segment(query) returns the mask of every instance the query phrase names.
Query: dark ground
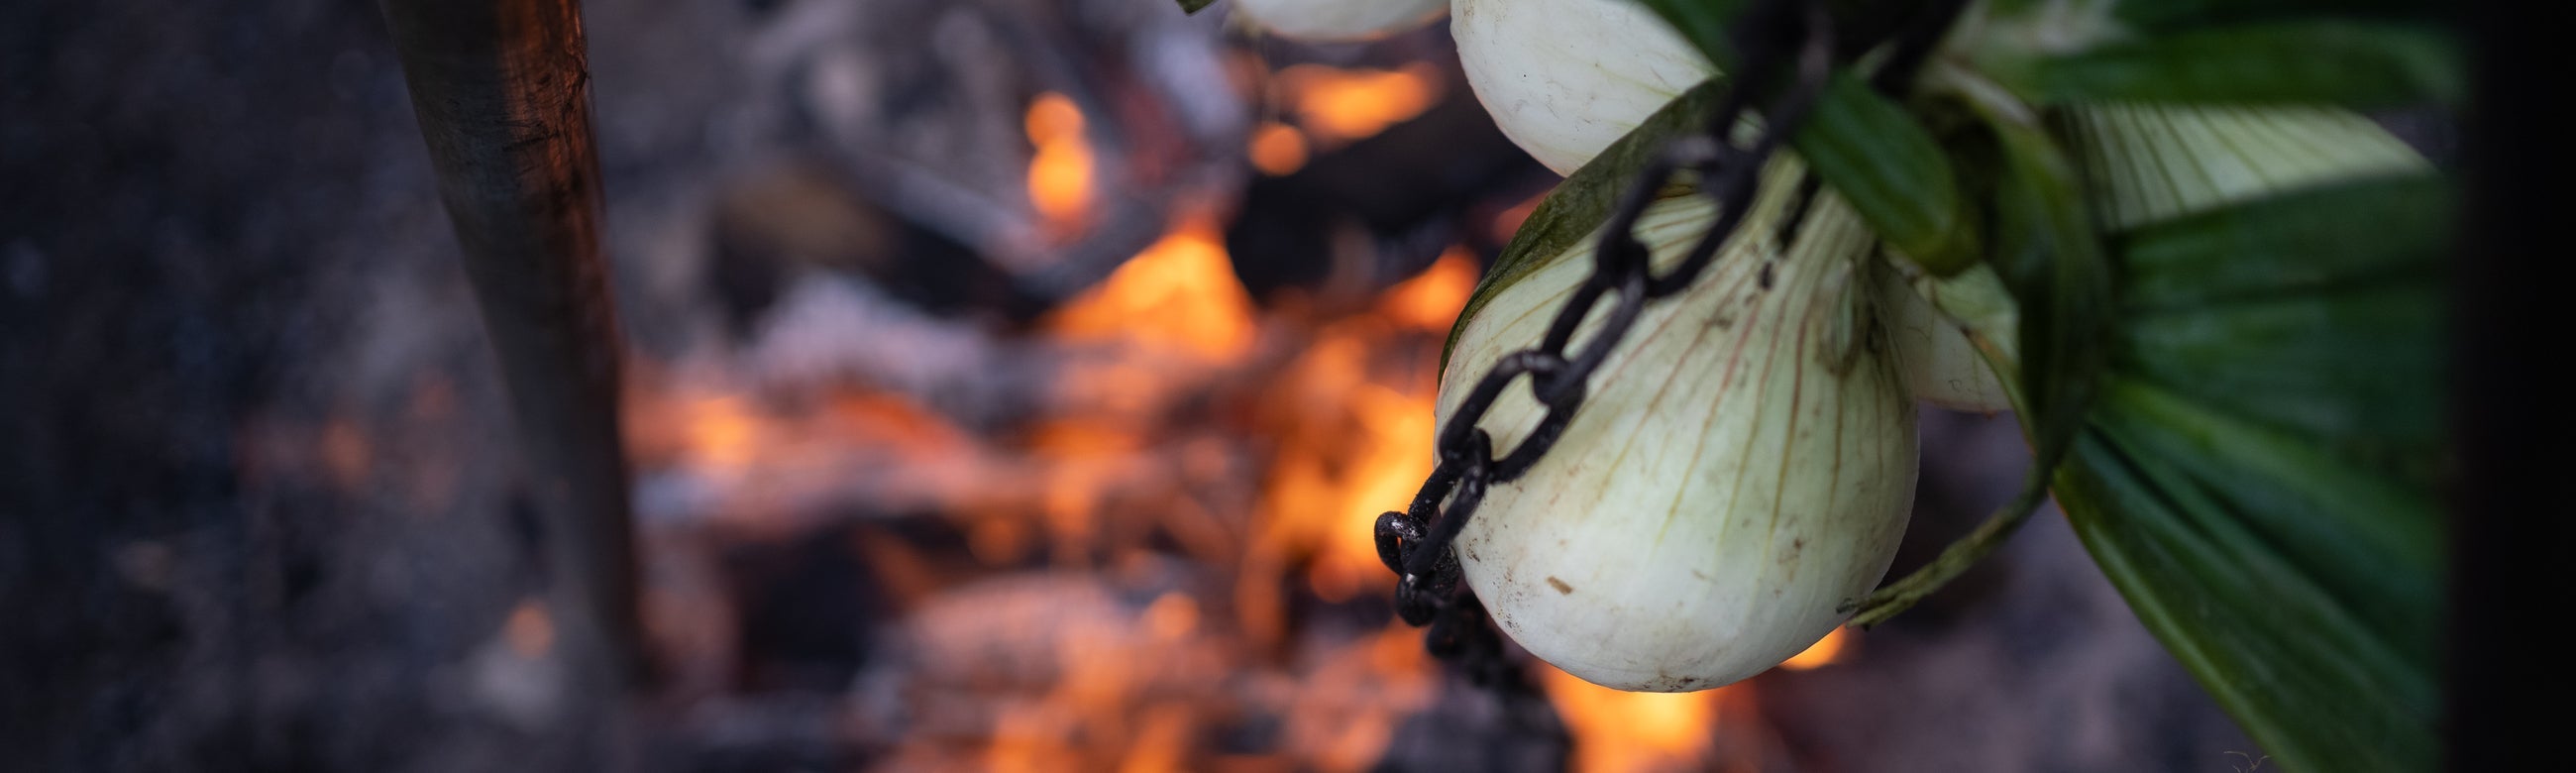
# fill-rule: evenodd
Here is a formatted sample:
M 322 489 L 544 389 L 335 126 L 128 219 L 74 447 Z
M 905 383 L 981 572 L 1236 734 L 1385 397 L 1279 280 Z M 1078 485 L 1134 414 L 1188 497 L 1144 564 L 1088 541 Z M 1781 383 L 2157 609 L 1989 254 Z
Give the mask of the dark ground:
M 532 581 L 501 496 L 505 464 L 460 450 L 498 447 L 490 360 L 454 311 L 470 302 L 438 207 L 385 35 L 370 3 L 316 1 L 252 5 L 13 3 L 1 11 L 0 276 L 0 484 L 0 744 L 10 770 L 321 770 L 488 769 L 546 746 L 441 702 L 441 675 Z M 262 473 L 282 449 L 342 416 L 417 416 L 416 446 L 375 450 L 348 461 L 351 486 Z M 409 284 L 397 300 L 428 305 L 404 337 L 378 335 L 391 320 L 376 287 Z M 352 403 L 406 399 L 416 411 Z

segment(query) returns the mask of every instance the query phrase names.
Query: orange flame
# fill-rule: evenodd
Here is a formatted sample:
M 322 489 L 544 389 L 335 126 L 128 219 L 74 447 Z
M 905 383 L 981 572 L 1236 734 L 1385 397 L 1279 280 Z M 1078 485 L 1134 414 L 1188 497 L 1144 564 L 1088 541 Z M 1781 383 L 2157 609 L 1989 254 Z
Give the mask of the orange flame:
M 1307 143 L 1303 134 L 1293 127 L 1275 122 L 1266 122 L 1253 133 L 1248 146 L 1248 155 L 1255 168 L 1268 175 L 1283 176 L 1294 172 L 1303 166 L 1308 158 Z
M 1284 631 L 1284 614 L 1277 597 L 1277 582 L 1290 565 L 1303 562 L 1309 589 L 1326 601 L 1342 601 L 1387 585 L 1393 580 L 1377 557 L 1371 526 L 1381 512 L 1408 501 L 1434 464 L 1434 392 L 1428 374 L 1410 384 L 1371 372 L 1380 352 L 1404 342 L 1403 331 L 1445 331 L 1475 283 L 1476 267 L 1462 249 L 1446 255 L 1429 270 L 1383 294 L 1376 313 L 1326 326 L 1266 396 L 1277 413 L 1279 447 L 1262 490 L 1259 526 L 1247 555 L 1236 604 L 1245 630 L 1256 640 L 1268 641 Z
M 1084 132 L 1084 117 L 1072 100 L 1061 94 L 1050 92 L 1039 95 L 1030 105 L 1024 122 L 1026 133 L 1035 150 L 1027 176 L 1028 196 L 1038 212 L 1052 224 L 1065 227 L 1079 222 L 1088 211 L 1091 203 L 1095 159 Z
M 1178 703 L 1159 703 L 1144 710 L 1141 726 L 1118 769 L 1119 773 L 1166 773 L 1185 770 L 1184 758 L 1189 749 L 1197 723 L 1189 706 Z
M 1836 662 L 1846 649 L 1846 628 L 1835 628 L 1824 637 L 1797 655 L 1780 664 L 1780 668 L 1795 671 L 1809 670 Z
M 1146 629 L 1158 638 L 1166 640 L 1178 640 L 1193 632 L 1197 628 L 1199 617 L 1198 605 L 1193 597 L 1177 592 L 1168 592 L 1149 605 L 1142 616 Z
M 1374 384 L 1359 387 L 1348 397 L 1366 439 L 1343 449 L 1347 456 L 1316 449 L 1296 449 L 1279 459 L 1264 508 L 1273 520 L 1264 536 L 1290 553 L 1317 551 L 1307 577 L 1314 591 L 1328 601 L 1340 601 L 1392 580 L 1378 560 L 1371 530 L 1379 513 L 1408 500 L 1433 467 L 1433 409 L 1428 395 L 1408 395 Z
M 1440 81 L 1430 65 L 1418 62 L 1399 70 L 1339 69 L 1313 64 L 1294 65 L 1279 72 L 1276 77 L 1303 127 L 1326 144 L 1341 144 L 1372 136 L 1399 122 L 1414 118 L 1435 103 L 1440 95 Z
M 1711 747 L 1711 731 L 1727 688 L 1689 693 L 1648 693 L 1626 692 L 1598 686 L 1556 669 L 1546 667 L 1543 687 L 1561 714 L 1574 741 L 1574 769 L 1586 773 L 1610 773 L 1695 768 Z
M 1180 349 L 1216 361 L 1233 361 L 1249 349 L 1255 333 L 1252 302 L 1233 272 L 1218 226 L 1206 215 L 1186 216 L 1170 233 L 1129 260 L 1104 283 L 1053 313 L 1045 327 L 1064 337 L 1079 339 L 1121 338 L 1146 345 Z
M 717 395 L 684 400 L 677 408 L 686 462 L 716 475 L 738 475 L 753 465 L 764 434 L 762 420 L 746 398 L 736 395 Z
M 1378 307 L 1381 314 L 1402 324 L 1426 331 L 1442 333 L 1448 331 L 1470 297 L 1479 280 L 1479 268 L 1464 247 L 1453 246 L 1443 253 L 1435 263 L 1419 275 L 1395 286 L 1381 296 Z
M 1100 533 L 1099 504 L 1105 493 L 1118 485 L 1122 463 L 1147 441 L 1133 430 L 1115 422 L 1096 420 L 1056 419 L 1033 426 L 1025 444 L 1034 459 L 1042 461 L 1040 511 L 1058 556 L 1083 555 Z

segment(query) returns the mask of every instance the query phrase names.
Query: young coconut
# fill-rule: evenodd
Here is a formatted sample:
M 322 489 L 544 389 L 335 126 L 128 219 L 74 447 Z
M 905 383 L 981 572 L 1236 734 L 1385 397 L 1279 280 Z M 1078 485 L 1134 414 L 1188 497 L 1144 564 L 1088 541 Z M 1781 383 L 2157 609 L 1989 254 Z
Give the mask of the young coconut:
M 1284 37 L 1313 41 L 1366 40 L 1422 26 L 1448 9 L 1447 0 L 1235 0 L 1238 12 L 1260 26 Z
M 1632 0 L 1455 0 L 1451 28 L 1469 85 L 1505 135 L 1544 165 L 1568 175 L 1685 90 L 1717 74 L 1713 64 L 1644 6 Z
M 2013 408 L 2006 385 L 1960 324 L 1951 320 L 1908 281 L 1905 271 L 1890 258 L 1872 259 L 1879 294 L 1889 313 L 1886 321 L 1896 358 L 1910 392 L 1923 401 L 1956 411 L 1992 413 Z
M 2207 210 L 2286 189 L 2373 175 L 2423 172 L 2427 165 L 2420 155 L 2362 115 L 2328 107 L 2089 105 L 2067 109 L 2062 124 L 2070 145 L 2093 171 L 2087 196 L 2106 227 L 2114 232 Z M 1992 412 L 2011 408 L 2006 387 L 1955 317 L 1925 295 L 1979 295 L 1971 280 L 1992 278 L 1963 275 L 1945 280 L 1915 276 L 1891 263 L 1878 276 L 1890 309 L 1888 324 L 1909 386 L 1920 399 L 1954 410 Z M 1998 285 L 1983 294 L 2001 293 Z
M 2420 154 L 2367 117 L 2345 110 L 2325 106 L 2110 105 L 2086 105 L 2066 111 L 2063 126 L 2068 142 L 2092 173 L 2087 194 L 2107 229 L 2113 232 L 2214 209 L 2284 190 L 2370 176 L 2424 173 L 2432 167 Z
M 1568 175 L 1688 88 L 1718 73 L 1711 62 L 1635 0 L 1455 0 L 1452 30 L 1469 84 L 1505 135 L 1552 170 Z M 1894 298 L 1891 319 L 1908 382 L 1922 399 L 1956 410 L 1990 412 L 2010 409 L 2001 381 L 1965 336 L 1920 297 Z
M 1455 544 L 1465 578 L 1505 633 L 1539 658 L 1591 682 L 1628 691 L 1689 691 L 1716 687 L 1756 674 L 1800 652 L 1836 627 L 1885 574 L 1903 532 L 1913 496 L 1918 453 L 1915 408 L 1891 356 L 1868 267 L 1874 239 L 1851 209 L 1829 191 L 1816 195 L 1792 246 L 1773 242 L 1797 186 L 1798 162 L 1775 160 L 1753 209 L 1707 273 L 1682 294 L 1649 306 L 1588 385 L 1589 396 L 1552 450 L 1520 479 L 1494 486 Z M 1588 240 L 1493 294 L 1462 330 L 1443 376 L 1440 420 L 1444 425 L 1467 389 L 1503 355 L 1538 342 L 1553 312 L 1591 269 Z M 1716 208 L 1702 196 L 1654 203 L 1635 229 L 1660 266 L 1675 260 L 1712 225 Z M 1482 423 L 1499 448 L 1511 448 L 1530 432 L 1544 411 L 1525 390 L 1508 390 Z M 1605 306 L 1573 339 L 1587 341 Z

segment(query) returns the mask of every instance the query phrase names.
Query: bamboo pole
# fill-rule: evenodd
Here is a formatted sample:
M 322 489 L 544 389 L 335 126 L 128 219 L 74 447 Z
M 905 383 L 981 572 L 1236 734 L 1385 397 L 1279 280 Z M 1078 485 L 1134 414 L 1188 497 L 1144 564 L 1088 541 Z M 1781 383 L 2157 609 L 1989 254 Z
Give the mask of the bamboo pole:
M 474 293 L 511 399 L 527 481 L 542 524 L 551 607 L 579 689 L 590 695 L 621 696 L 642 682 L 634 548 L 619 416 L 620 337 L 599 242 L 600 180 L 591 127 L 585 42 L 576 0 L 381 0 Z

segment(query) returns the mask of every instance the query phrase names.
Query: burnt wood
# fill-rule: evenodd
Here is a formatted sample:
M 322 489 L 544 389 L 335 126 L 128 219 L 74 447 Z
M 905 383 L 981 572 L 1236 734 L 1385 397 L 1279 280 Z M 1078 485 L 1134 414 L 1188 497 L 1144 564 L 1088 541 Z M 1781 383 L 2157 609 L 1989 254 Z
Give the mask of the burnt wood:
M 619 413 L 620 337 L 600 245 L 600 175 L 593 138 L 585 43 L 579 8 L 573 0 L 383 0 L 381 6 L 398 51 L 414 108 L 486 327 L 515 410 L 525 481 L 542 523 L 550 594 L 586 687 L 618 692 L 638 685 L 641 672 L 634 547 Z

